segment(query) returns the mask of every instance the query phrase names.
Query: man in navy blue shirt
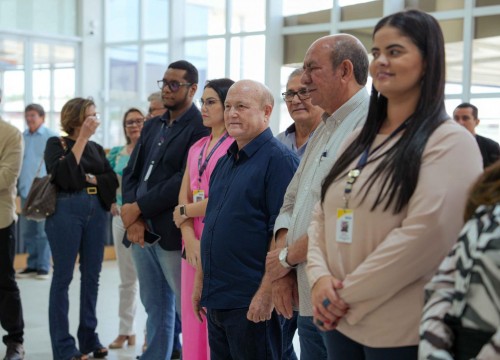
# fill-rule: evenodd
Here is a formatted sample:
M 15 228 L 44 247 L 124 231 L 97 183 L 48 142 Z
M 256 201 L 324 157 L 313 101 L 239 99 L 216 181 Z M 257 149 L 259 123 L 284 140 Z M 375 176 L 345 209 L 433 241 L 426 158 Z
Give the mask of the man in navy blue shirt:
M 207 309 L 209 340 L 212 360 L 233 358 L 246 359 L 281 359 L 281 330 L 278 316 L 273 310 L 271 283 L 264 278 L 266 256 L 272 236 L 274 223 L 280 209 L 285 191 L 299 163 L 298 157 L 276 139 L 268 127 L 274 100 L 268 88 L 262 84 L 251 80 L 241 80 L 230 88 L 225 103 L 225 118 L 226 128 L 235 141 L 228 150 L 228 154 L 220 159 L 211 177 L 210 192 L 201 244 L 201 255 L 202 269 L 198 271 L 193 297 L 193 305 L 200 315 L 202 305 Z

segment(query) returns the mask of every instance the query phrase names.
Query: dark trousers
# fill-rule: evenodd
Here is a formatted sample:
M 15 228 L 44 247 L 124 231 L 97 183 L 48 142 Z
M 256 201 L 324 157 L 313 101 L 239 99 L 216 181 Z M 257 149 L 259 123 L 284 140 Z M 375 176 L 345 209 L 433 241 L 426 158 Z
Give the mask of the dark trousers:
M 330 360 L 402 360 L 417 360 L 418 356 L 418 346 L 411 346 L 387 348 L 374 348 L 363 345 L 347 337 L 338 331 L 334 330 L 323 333 L 325 344 L 327 348 L 328 358 Z
M 207 309 L 208 329 L 211 360 L 282 360 L 282 338 L 280 321 L 277 314 L 273 311 L 271 319 L 267 321 L 256 323 L 247 320 L 247 316 L 248 308 L 224 310 Z
M 15 271 L 13 266 L 15 254 L 15 237 L 14 233 L 15 229 L 14 222 L 10 226 L 0 229 L 0 323 L 2 327 L 7 333 L 2 339 L 5 344 L 12 342 L 23 343 L 23 334 L 24 325 L 20 295 L 20 292 L 15 279 Z

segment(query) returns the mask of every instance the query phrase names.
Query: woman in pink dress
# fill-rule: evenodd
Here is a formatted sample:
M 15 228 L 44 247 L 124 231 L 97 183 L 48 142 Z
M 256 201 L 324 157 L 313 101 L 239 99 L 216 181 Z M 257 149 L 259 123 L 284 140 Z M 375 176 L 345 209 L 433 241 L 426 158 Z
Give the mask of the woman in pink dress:
M 210 349 L 209 351 L 207 324 L 193 312 L 191 299 L 196 270 L 200 263 L 200 240 L 203 230 L 203 221 L 208 200 L 210 176 L 217 163 L 218 159 L 227 153 L 227 150 L 233 141 L 226 131 L 224 121 L 224 103 L 228 89 L 235 82 L 226 78 L 212 80 L 207 82 L 200 103 L 204 125 L 211 128 L 211 135 L 201 139 L 191 146 L 188 155 L 187 164 L 179 195 L 179 204 L 174 211 L 174 220 L 182 232 L 184 249 L 182 265 L 181 298 L 182 334 L 187 334 L 183 340 L 183 358 L 191 360 L 202 360 L 209 359 Z

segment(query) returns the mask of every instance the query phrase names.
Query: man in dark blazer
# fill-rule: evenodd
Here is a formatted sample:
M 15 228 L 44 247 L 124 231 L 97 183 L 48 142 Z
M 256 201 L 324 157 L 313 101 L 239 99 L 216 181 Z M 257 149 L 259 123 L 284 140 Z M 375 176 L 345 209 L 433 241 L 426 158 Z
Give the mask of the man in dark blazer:
M 480 121 L 478 117 L 478 108 L 470 103 L 462 103 L 454 110 L 453 115 L 455 121 L 464 127 L 475 136 L 477 142 L 483 159 L 483 167 L 485 168 L 497 161 L 500 157 L 500 148 L 498 143 L 488 138 L 476 134 L 475 129 Z
M 140 287 L 141 300 L 148 316 L 146 328 L 147 332 L 147 348 L 140 360 L 169 360 L 172 352 L 175 312 L 180 313 L 181 243 L 181 234 L 173 221 L 173 211 L 178 202 L 178 196 L 190 146 L 200 138 L 209 134 L 209 130 L 203 126 L 200 112 L 192 101 L 197 89 L 198 71 L 192 64 L 186 61 L 177 61 L 170 64 L 162 80 L 157 81 L 162 91 L 162 100 L 167 111 L 161 116 L 154 117 L 146 122 L 139 140 L 123 173 L 123 205 L 121 211 L 122 220 L 127 230 L 127 237 L 124 241 L 125 246 L 132 243 L 132 254 L 137 270 Z

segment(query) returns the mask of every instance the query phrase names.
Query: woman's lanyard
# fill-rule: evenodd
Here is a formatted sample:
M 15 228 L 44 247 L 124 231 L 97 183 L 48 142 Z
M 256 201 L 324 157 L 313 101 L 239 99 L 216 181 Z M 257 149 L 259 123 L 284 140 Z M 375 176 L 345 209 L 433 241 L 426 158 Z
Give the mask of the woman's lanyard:
M 344 209 L 348 209 L 348 205 L 353 186 L 357 179 L 368 162 L 369 156 L 373 154 L 388 143 L 392 139 L 399 133 L 405 129 L 408 123 L 408 120 L 406 120 L 397 128 L 380 144 L 370 151 L 368 146 L 362 154 L 355 168 L 349 171 L 348 174 L 345 188 L 344 189 L 344 197 L 343 195 L 344 203 Z
M 209 161 L 212 156 L 217 149 L 224 141 L 228 136 L 227 130 L 225 133 L 218 141 L 211 150 L 210 152 L 205 159 L 205 160 L 202 165 L 202 160 L 204 152 L 206 146 L 210 141 L 210 140 L 205 143 L 202 148 L 199 155 L 198 160 L 198 184 L 201 184 L 201 179 L 204 172 L 205 171 Z

